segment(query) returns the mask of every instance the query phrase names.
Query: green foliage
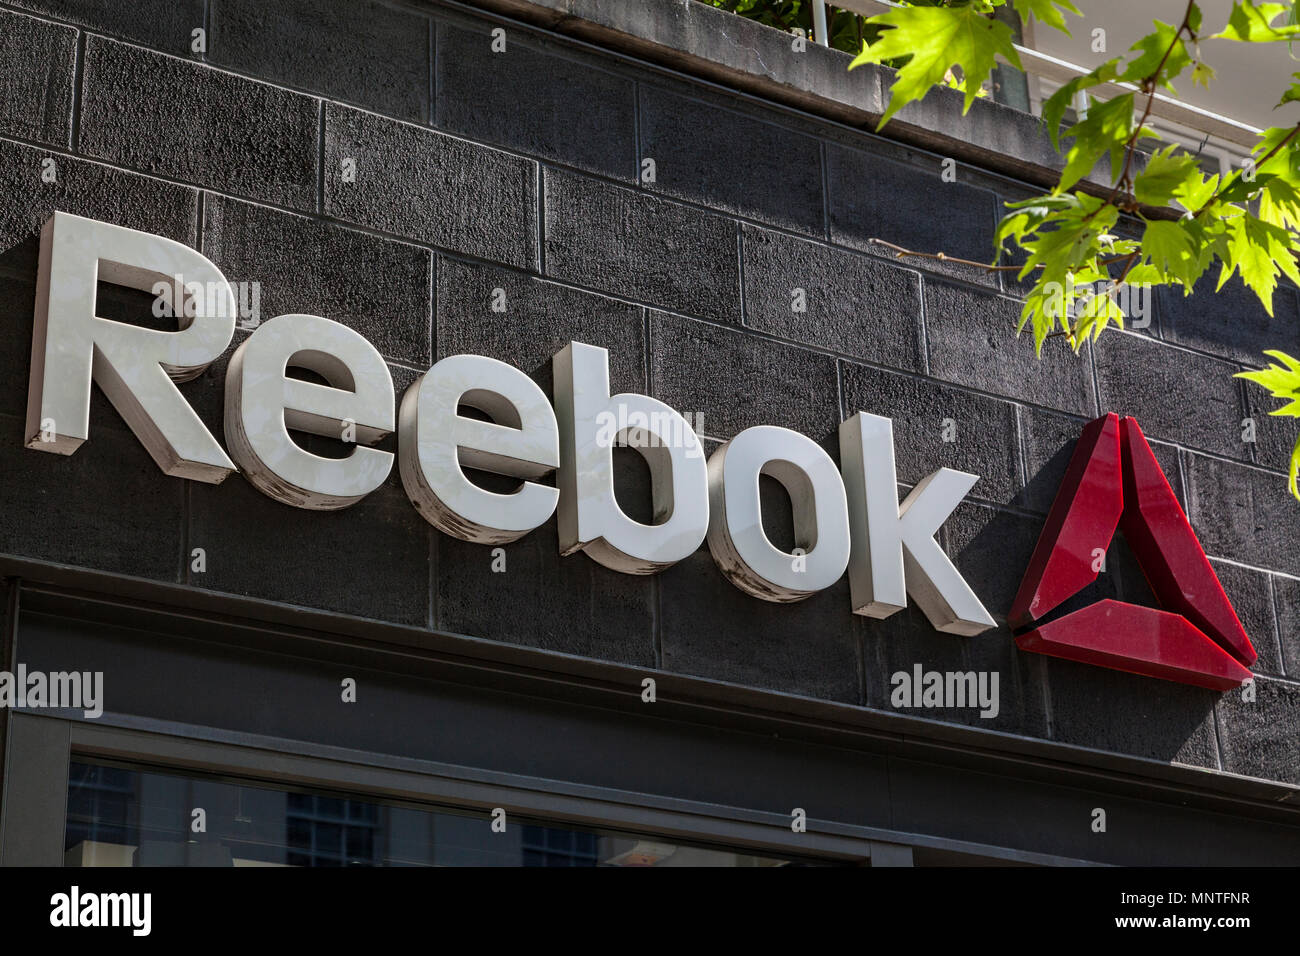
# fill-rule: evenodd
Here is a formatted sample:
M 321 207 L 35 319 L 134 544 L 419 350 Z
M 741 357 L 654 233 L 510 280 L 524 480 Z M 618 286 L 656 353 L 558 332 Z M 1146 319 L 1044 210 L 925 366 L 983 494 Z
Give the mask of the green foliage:
M 992 69 L 999 54 L 1018 69 L 1020 64 L 1010 27 L 985 15 L 993 9 L 994 3 L 975 2 L 965 6 L 899 8 L 871 18 L 868 22 L 879 27 L 888 27 L 851 62 L 849 69 L 868 63 L 902 62 L 891 90 L 890 102 L 878 125 L 882 126 L 907 103 L 923 98 L 932 86 L 943 83 L 953 66 L 961 68 L 965 95 L 964 110 L 968 110 L 977 97 L 979 86 Z
M 1155 152 L 1148 160 L 1145 168 L 1134 184 L 1135 198 L 1142 204 L 1153 206 L 1164 206 L 1173 201 L 1185 184 L 1200 174 L 1199 166 L 1195 157 L 1177 152 L 1177 147 L 1171 145 Z
M 1179 24 L 1157 22 L 1127 52 L 1064 84 L 1044 103 L 1042 115 L 1054 148 L 1064 152 L 1064 169 L 1051 193 L 1008 205 L 995 236 L 996 254 L 1021 256 L 1020 266 L 988 265 L 989 269 L 1013 269 L 1020 279 L 1032 278 L 1017 330 L 1031 329 L 1038 355 L 1049 338 L 1061 337 L 1076 351 L 1112 325 L 1123 327 L 1124 284 L 1181 287 L 1185 296 L 1216 262 L 1219 287 L 1237 274 L 1272 316 L 1272 297 L 1282 276 L 1300 286 L 1296 257 L 1300 249 L 1300 126 L 1266 129 L 1253 151 L 1254 163 L 1224 176 L 1205 176 L 1196 160 L 1174 144 L 1157 149 L 1142 161 L 1136 158 L 1140 141 L 1160 137 L 1146 125 L 1156 89 L 1177 93 L 1174 83 L 1190 71 L 1190 82 L 1208 86 L 1215 73 L 1199 59 L 1203 16 L 1196 2 L 1189 2 Z M 997 58 L 1020 66 L 1009 28 L 989 16 L 1008 0 L 954 0 L 938 6 L 905 5 L 865 21 L 875 32 L 850 66 L 887 62 L 899 67 L 881 125 L 954 75 L 963 78 L 966 111 Z M 1292 4 L 1234 0 L 1227 23 L 1215 37 L 1241 42 L 1289 42 L 1300 37 Z M 1300 361 L 1274 350 L 1268 354 L 1283 364 L 1240 375 L 1288 401 L 1273 414 L 1300 418 Z M 1066 14 L 1079 14 L 1072 3 L 1055 0 L 1010 0 L 1019 16 L 1068 33 Z M 1110 190 L 1084 182 L 1103 158 L 1109 159 Z M 1141 238 L 1119 238 L 1113 233 L 1122 214 L 1137 220 Z M 1061 131 L 1067 112 L 1087 92 L 1088 108 L 1073 126 Z M 1300 441 L 1290 463 L 1290 488 L 1299 499 Z M 1300 100 L 1300 81 L 1283 91 L 1279 105 Z
M 1253 3 L 1248 0 L 1235 1 L 1226 28 L 1213 37 L 1248 42 L 1267 42 L 1294 38 L 1300 27 L 1293 25 L 1270 25 L 1279 17 L 1291 11 L 1292 3 Z
M 1177 223 L 1164 220 L 1154 220 L 1146 223 L 1140 245 L 1141 252 L 1153 268 L 1156 275 L 1173 275 L 1189 291 L 1204 269 L 1204 262 L 1199 253 L 1196 242 L 1188 232 Z
M 1060 192 L 1067 189 L 1089 173 L 1100 158 L 1108 154 L 1110 158 L 1112 179 L 1120 176 L 1131 142 L 1135 139 L 1133 110 L 1134 94 L 1129 93 L 1101 103 L 1093 100 L 1085 118 L 1071 128 L 1068 137 L 1074 141 L 1066 153 L 1066 165 L 1053 192 Z M 1141 134 L 1155 136 L 1148 129 Z
M 1238 373 L 1236 377 L 1247 379 L 1270 391 L 1272 397 L 1286 401 L 1285 405 L 1269 413 L 1275 416 L 1300 417 L 1300 362 L 1285 353 L 1275 350 L 1269 350 L 1264 353 L 1274 359 L 1277 363 L 1271 363 L 1263 370 Z M 1292 450 L 1288 478 L 1291 494 L 1300 499 L 1300 439 Z
M 1064 11 L 1081 16 L 1081 12 L 1069 0 L 1013 0 L 1015 12 L 1023 19 L 1032 18 L 1046 25 L 1070 35 L 1064 16 Z

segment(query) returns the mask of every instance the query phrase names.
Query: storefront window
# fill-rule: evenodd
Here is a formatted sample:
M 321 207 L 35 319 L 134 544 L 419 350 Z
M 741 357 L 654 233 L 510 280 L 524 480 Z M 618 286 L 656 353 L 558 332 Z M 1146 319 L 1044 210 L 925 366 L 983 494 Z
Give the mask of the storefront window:
M 493 832 L 488 814 L 418 807 L 350 795 L 301 791 L 208 776 L 74 760 L 70 772 L 64 863 L 70 866 L 420 866 L 449 865 L 556 866 L 774 866 L 808 862 L 674 842 L 657 837 L 508 818 L 504 832 Z

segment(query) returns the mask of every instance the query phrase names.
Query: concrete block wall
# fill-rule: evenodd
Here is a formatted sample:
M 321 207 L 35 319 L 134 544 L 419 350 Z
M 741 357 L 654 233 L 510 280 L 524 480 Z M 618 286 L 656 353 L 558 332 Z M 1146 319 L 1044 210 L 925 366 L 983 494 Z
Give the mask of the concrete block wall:
M 1031 737 L 1300 785 L 1300 505 L 1286 495 L 1285 469 L 1296 425 L 1270 418 L 1261 394 L 1230 377 L 1270 347 L 1300 349 L 1296 290 L 1281 289 L 1271 321 L 1238 283 L 1185 298 L 1160 294 L 1148 329 L 1110 333 L 1076 357 L 1049 345 L 1041 362 L 1014 332 L 1019 286 L 1011 279 L 949 264 L 893 260 L 869 239 L 987 259 L 1001 202 L 1026 195 L 1026 184 L 962 163 L 955 183 L 940 178 L 943 157 L 456 5 L 314 0 L 139 0 L 0 0 L 0 486 L 0 553 L 676 672 L 887 711 L 894 670 L 998 670 L 1003 704 L 993 721 L 970 711 L 909 713 Z M 165 235 L 200 248 L 235 282 L 260 282 L 262 316 L 313 311 L 359 330 L 389 361 L 399 393 L 436 358 L 465 351 L 493 356 L 529 371 L 550 392 L 550 356 L 573 338 L 609 349 L 613 388 L 647 393 L 701 417 L 710 448 L 754 424 L 790 426 L 836 452 L 835 427 L 857 409 L 893 417 L 902 489 L 943 465 L 983 476 L 941 533 L 941 542 L 1000 624 L 974 639 L 937 634 L 913 608 L 880 623 L 851 615 L 846 581 L 798 605 L 776 606 L 743 595 L 718 573 L 706 549 L 653 579 L 616 574 L 581 556 L 559 558 L 554 521 L 507 548 L 507 572 L 493 573 L 490 551 L 433 532 L 408 503 L 397 476 L 357 506 L 332 515 L 295 510 L 265 498 L 237 476 L 216 487 L 163 477 L 103 397 L 96 395 L 89 442 L 68 459 L 22 449 L 38 231 L 55 208 Z M 1004 619 L 1081 425 L 1104 410 L 1138 416 L 1259 652 L 1257 701 L 1019 653 Z M 1120 541 L 1091 595 L 1150 601 L 1141 573 Z M 181 390 L 219 436 L 225 358 Z M 624 458 L 619 491 L 634 514 L 646 475 Z M 147 301 L 102 290 L 101 298 L 135 320 L 149 321 Z M 768 495 L 774 537 L 782 534 L 781 496 Z M 492 52 L 492 29 L 505 26 L 505 51 Z M 494 289 L 505 289 L 508 312 L 491 310 Z M 793 289 L 805 290 L 807 312 L 791 311 Z M 191 570 L 192 549 L 205 550 L 206 570 Z M 1242 441 L 1246 418 L 1256 422 L 1257 442 Z M 356 162 L 355 183 L 340 175 L 344 159 Z M 654 183 L 640 178 L 644 159 L 654 159 Z

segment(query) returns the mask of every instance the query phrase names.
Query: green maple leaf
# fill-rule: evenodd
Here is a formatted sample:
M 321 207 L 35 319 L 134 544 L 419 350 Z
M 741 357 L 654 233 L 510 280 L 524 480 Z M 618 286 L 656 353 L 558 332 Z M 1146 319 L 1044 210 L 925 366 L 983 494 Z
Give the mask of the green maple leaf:
M 1293 83 L 1283 94 L 1275 109 L 1289 102 L 1300 101 L 1300 83 Z M 1300 72 L 1291 74 L 1293 79 L 1300 80 Z
M 956 65 L 966 79 L 963 113 L 977 100 L 980 83 L 992 70 L 999 54 L 1016 68 L 1022 68 L 1009 26 L 980 14 L 974 7 L 910 7 L 894 10 L 869 18 L 866 23 L 886 27 L 877 41 L 864 48 L 848 67 L 907 57 L 890 89 L 890 102 L 878 125 L 878 130 L 908 103 L 922 99 L 932 86 L 943 83 L 945 75 Z
M 1196 241 L 1180 223 L 1162 220 L 1153 220 L 1146 224 L 1141 247 L 1143 255 L 1149 259 L 1156 269 L 1165 274 L 1174 276 L 1182 282 L 1185 288 L 1191 288 L 1203 270 Z
M 1130 49 L 1140 51 L 1138 56 L 1129 61 L 1120 79 L 1124 81 L 1138 81 L 1147 79 L 1160 71 L 1160 84 L 1172 90 L 1171 81 L 1191 63 L 1191 57 L 1179 33 L 1179 27 L 1158 21 L 1153 21 L 1155 30 L 1139 39 Z
M 1119 177 L 1125 150 L 1133 130 L 1134 119 L 1133 114 L 1134 94 L 1128 93 L 1103 102 L 1094 101 L 1085 118 L 1066 133 L 1074 141 L 1066 154 L 1066 165 L 1054 192 L 1064 191 L 1088 174 L 1103 154 L 1110 154 L 1113 179 Z M 1143 135 L 1156 135 L 1144 129 Z
M 1065 111 L 1073 102 L 1078 92 L 1115 80 L 1119 74 L 1120 58 L 1114 58 L 1103 63 L 1087 74 L 1062 84 L 1043 105 L 1042 116 L 1054 149 L 1059 150 L 1060 127 Z
M 1300 500 L 1300 488 L 1296 487 L 1300 476 L 1300 438 L 1298 438 L 1291 455 L 1289 466 L 1288 477 L 1289 487 L 1293 496 Z
M 1188 211 L 1195 212 L 1201 209 L 1215 194 L 1218 187 L 1220 178 L 1218 173 L 1205 178 L 1198 170 L 1194 176 L 1190 176 L 1175 188 L 1173 195 L 1175 200 Z
M 1291 4 L 1271 2 L 1257 4 L 1247 0 L 1235 0 L 1226 29 L 1212 37 L 1245 42 L 1266 42 L 1293 39 L 1300 30 L 1300 26 L 1294 25 L 1271 26 L 1272 21 L 1291 8 Z
M 1032 319 L 1035 352 L 1036 356 L 1041 357 L 1041 351 L 1047 335 L 1052 331 L 1065 307 L 1060 293 L 1051 291 L 1053 284 L 1059 289 L 1062 284 L 1053 280 L 1052 282 L 1038 281 L 1026 295 L 1017 328 L 1018 335 Z
M 1200 173 L 1196 157 L 1185 154 L 1176 155 L 1177 145 L 1171 145 L 1154 153 L 1149 159 L 1143 172 L 1136 177 L 1134 183 L 1135 196 L 1140 202 L 1157 206 L 1163 206 L 1171 202 L 1185 184 L 1189 184 L 1194 176 L 1199 183 Z
M 1234 271 L 1239 271 L 1243 282 L 1255 292 L 1271 318 L 1273 314 L 1272 299 L 1279 272 L 1283 273 L 1295 283 L 1300 285 L 1300 273 L 1296 266 L 1293 235 L 1285 229 L 1263 221 L 1247 213 L 1243 212 L 1227 220 L 1228 234 L 1227 253 L 1218 285 L 1220 289 Z
M 1259 218 L 1264 221 L 1285 228 L 1300 229 L 1300 190 L 1293 182 L 1276 175 L 1267 182 L 1259 197 Z
M 1081 12 L 1068 0 L 1013 0 L 1014 8 L 1021 18 L 1025 19 L 1031 16 L 1038 21 L 1070 35 L 1064 18 L 1063 11 L 1082 17 Z
M 1273 416 L 1300 417 L 1300 361 L 1279 350 L 1267 350 L 1264 354 L 1276 360 L 1278 364 L 1270 363 L 1265 369 L 1237 373 L 1235 377 L 1242 378 L 1253 382 L 1270 391 L 1272 398 L 1285 400 L 1287 404 L 1270 412 Z M 1293 447 L 1289 465 L 1288 480 L 1291 494 L 1300 500 L 1300 438 Z
M 1270 391 L 1272 397 L 1294 401 L 1300 394 L 1300 362 L 1285 353 L 1275 350 L 1269 350 L 1264 353 L 1282 364 L 1270 363 L 1264 370 L 1247 371 L 1239 373 L 1234 376 L 1252 381 Z

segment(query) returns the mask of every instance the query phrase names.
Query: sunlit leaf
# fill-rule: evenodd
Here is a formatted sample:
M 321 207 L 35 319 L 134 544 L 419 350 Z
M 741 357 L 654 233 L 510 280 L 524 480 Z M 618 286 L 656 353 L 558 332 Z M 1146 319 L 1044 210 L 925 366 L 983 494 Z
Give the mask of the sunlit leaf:
M 1271 26 L 1272 22 L 1291 8 L 1291 4 L 1274 2 L 1254 3 L 1249 0 L 1235 0 L 1227 25 L 1224 30 L 1213 37 L 1246 42 L 1266 42 L 1293 39 L 1300 31 L 1300 26 L 1294 25 Z
M 1159 84 L 1173 90 L 1172 82 L 1191 62 L 1191 57 L 1181 36 L 1179 27 L 1154 20 L 1155 31 L 1140 38 L 1130 49 L 1139 50 L 1139 55 L 1128 61 L 1120 80 L 1137 82 L 1153 77 L 1159 70 Z
M 1134 94 L 1128 93 L 1104 102 L 1094 102 L 1085 119 L 1071 128 L 1067 134 L 1073 141 L 1066 155 L 1066 165 L 1055 191 L 1059 192 L 1067 189 L 1089 173 L 1103 155 L 1111 155 L 1113 175 L 1118 176 L 1117 159 L 1122 161 L 1123 153 L 1133 131 L 1133 114 Z
M 1200 267 L 1197 245 L 1192 236 L 1180 223 L 1163 220 L 1154 220 L 1147 223 L 1142 240 L 1142 251 L 1153 266 L 1163 274 L 1175 276 L 1187 287 L 1192 287 L 1202 271 Z
M 1134 185 L 1135 196 L 1140 202 L 1156 206 L 1168 205 L 1185 185 L 1200 180 L 1199 166 L 1195 157 L 1184 154 L 1175 156 L 1176 145 L 1171 145 L 1151 155 L 1143 171 L 1135 178 Z
M 1035 20 L 1066 33 L 1068 36 L 1069 32 L 1063 13 L 1068 12 L 1081 17 L 1081 12 L 1068 0 L 1013 0 L 1014 8 L 1023 20 L 1032 16 Z
M 964 111 L 969 110 L 977 97 L 979 85 L 995 66 L 995 58 L 1000 55 L 1018 69 L 1021 65 L 1010 26 L 983 15 L 973 6 L 961 7 L 913 7 L 897 9 L 869 18 L 867 23 L 887 27 L 876 41 L 865 48 L 850 64 L 850 69 L 860 65 L 906 57 L 890 90 L 890 100 L 877 128 L 882 126 L 908 103 L 922 99 L 932 86 L 943 83 L 945 75 L 955 65 L 970 82 L 965 84 Z

